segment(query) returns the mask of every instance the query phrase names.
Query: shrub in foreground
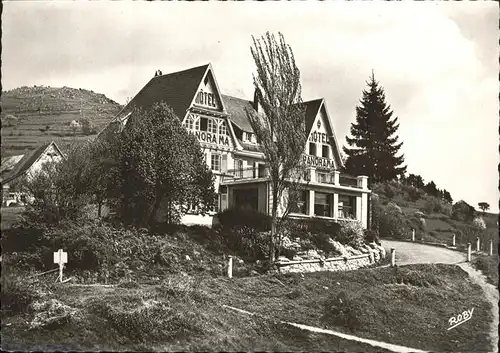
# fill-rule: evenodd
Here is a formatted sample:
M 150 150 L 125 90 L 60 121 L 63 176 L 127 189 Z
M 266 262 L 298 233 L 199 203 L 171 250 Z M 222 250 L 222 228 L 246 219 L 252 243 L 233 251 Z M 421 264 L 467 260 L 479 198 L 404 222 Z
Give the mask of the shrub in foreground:
M 377 217 L 379 233 L 381 237 L 397 238 L 404 238 L 406 235 L 406 221 L 404 216 L 400 208 L 390 202 L 386 207 L 381 209 L 378 213 Z
M 244 226 L 253 228 L 259 231 L 269 231 L 271 228 L 271 218 L 267 215 L 257 211 L 253 210 L 244 210 L 232 208 L 231 209 L 227 209 L 217 215 L 219 221 L 221 226 L 228 228 L 239 228 Z
M 1 304 L 2 313 L 9 315 L 28 311 L 32 303 L 42 298 L 51 293 L 51 286 L 43 282 L 38 278 L 28 278 L 27 276 L 16 273 L 4 273 L 2 275 Z
M 340 223 L 340 231 L 338 235 L 334 239 L 345 245 L 349 245 L 355 248 L 357 248 L 363 244 L 364 240 L 364 230 L 362 225 L 360 221 L 356 220 L 341 220 Z

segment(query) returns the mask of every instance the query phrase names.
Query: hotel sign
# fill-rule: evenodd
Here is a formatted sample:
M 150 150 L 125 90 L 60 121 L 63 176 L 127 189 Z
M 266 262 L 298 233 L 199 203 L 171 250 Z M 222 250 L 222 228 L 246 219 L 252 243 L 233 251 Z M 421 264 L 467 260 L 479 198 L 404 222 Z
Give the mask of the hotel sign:
M 195 131 L 194 134 L 198 140 L 198 141 L 208 143 L 226 146 L 230 145 L 229 141 L 229 137 L 226 135 L 221 135 L 204 131 Z
M 311 132 L 309 139 L 310 142 L 316 142 L 325 144 L 329 144 L 329 138 L 327 134 L 326 133 L 314 131 L 315 132 Z
M 333 160 L 321 157 L 314 156 L 308 155 L 303 154 L 302 157 L 303 163 L 308 166 L 326 169 L 330 169 L 334 170 L 335 169 L 335 165 Z
M 195 101 L 196 104 L 212 108 L 218 108 L 218 104 L 217 99 L 215 94 L 208 92 L 203 92 L 203 90 L 200 90 L 196 96 Z

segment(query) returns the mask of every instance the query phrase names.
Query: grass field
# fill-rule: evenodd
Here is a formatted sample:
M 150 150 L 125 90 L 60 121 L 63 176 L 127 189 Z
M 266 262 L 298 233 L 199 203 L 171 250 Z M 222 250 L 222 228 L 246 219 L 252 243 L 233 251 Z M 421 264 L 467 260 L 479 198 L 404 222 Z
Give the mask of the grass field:
M 25 348 L 46 350 L 51 348 L 82 350 L 201 350 L 346 351 L 382 351 L 373 347 L 319 334 L 313 334 L 280 324 L 276 320 L 283 320 L 342 331 L 347 333 L 419 349 L 438 351 L 489 351 L 486 333 L 490 316 L 489 305 L 483 298 L 481 289 L 470 282 L 466 273 L 457 267 L 449 265 L 415 265 L 398 268 L 383 268 L 337 273 L 322 273 L 248 277 L 231 279 L 184 276 L 165 277 L 158 285 L 131 285 L 127 288 L 111 287 L 73 287 L 66 285 L 55 288 L 52 297 L 78 311 L 70 320 L 50 328 L 28 330 L 28 324 L 33 318 L 34 312 L 2 318 L 2 348 L 17 349 Z M 471 321 L 447 331 L 449 318 L 471 308 L 475 310 Z M 264 315 L 264 319 L 239 314 L 222 308 L 222 303 Z

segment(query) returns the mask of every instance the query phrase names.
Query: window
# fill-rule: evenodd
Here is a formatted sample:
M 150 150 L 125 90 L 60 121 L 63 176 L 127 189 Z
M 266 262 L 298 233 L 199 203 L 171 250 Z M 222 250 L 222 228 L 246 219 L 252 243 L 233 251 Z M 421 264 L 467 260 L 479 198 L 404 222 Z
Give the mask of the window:
M 341 218 L 355 218 L 355 197 L 353 196 L 343 195 L 339 195 L 338 213 L 338 217 Z
M 211 170 L 216 171 L 220 171 L 221 165 L 221 155 L 219 154 L 212 154 L 211 157 Z
M 332 196 L 333 195 L 324 193 L 316 192 L 314 196 L 315 196 L 314 213 L 315 215 L 325 217 L 331 217 L 331 212 Z
M 200 120 L 198 117 L 191 115 L 189 115 L 186 120 L 184 125 L 187 129 L 192 130 L 200 130 Z
M 309 155 L 317 156 L 316 155 L 316 144 L 314 143 L 309 143 Z
M 202 117 L 199 119 L 200 123 L 200 130 L 203 131 L 207 131 L 207 127 L 208 119 L 203 117 Z
M 266 165 L 262 163 L 258 163 L 257 166 L 258 169 L 257 170 L 258 174 L 256 175 L 260 178 L 262 178 L 267 176 L 267 170 Z
M 222 157 L 221 164 L 221 171 L 224 173 L 228 172 L 227 171 L 227 154 L 224 154 L 220 157 Z
M 228 134 L 227 130 L 226 123 L 224 120 L 219 127 L 219 134 L 222 135 L 226 135 Z
M 252 142 L 252 133 L 248 132 L 246 132 L 246 141 L 248 142 Z
M 235 159 L 234 161 L 235 177 L 243 178 L 243 160 L 239 159 Z
M 207 130 L 208 132 L 216 134 L 217 132 L 217 125 L 215 120 L 213 119 L 208 119 L 208 128 Z
M 303 191 L 299 191 L 296 202 L 295 201 L 292 205 L 292 212 L 293 212 L 301 214 L 307 214 L 308 193 L 308 191 L 304 190 Z
M 220 194 L 221 198 L 221 202 L 220 209 L 222 211 L 226 210 L 228 208 L 227 199 L 227 194 Z
M 329 158 L 329 146 L 327 145 L 322 145 L 322 157 L 327 158 Z

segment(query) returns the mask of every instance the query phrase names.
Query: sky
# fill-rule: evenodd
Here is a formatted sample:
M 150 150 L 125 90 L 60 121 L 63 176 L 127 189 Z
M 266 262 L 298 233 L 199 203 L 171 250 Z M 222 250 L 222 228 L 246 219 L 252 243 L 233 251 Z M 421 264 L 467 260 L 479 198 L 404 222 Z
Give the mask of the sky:
M 146 84 L 158 69 L 166 74 L 211 62 L 222 93 L 249 99 L 253 98 L 252 76 L 255 68 L 250 52 L 252 36 L 261 37 L 266 31 L 281 32 L 292 48 L 301 74 L 303 100 L 324 97 L 340 145 L 344 145 L 350 126 L 355 120 L 355 110 L 372 70 L 385 91 L 387 101 L 400 122 L 399 135 L 409 173 L 421 174 L 426 182 L 433 180 L 439 188 L 449 190 L 455 202 L 462 199 L 477 208 L 477 202 L 488 201 L 493 212 L 498 212 L 499 157 L 498 56 L 498 5 L 494 2 L 237 2 L 103 2 L 24 1 L 3 3 L 2 24 L 2 90 L 37 85 L 91 89 L 123 104 Z

